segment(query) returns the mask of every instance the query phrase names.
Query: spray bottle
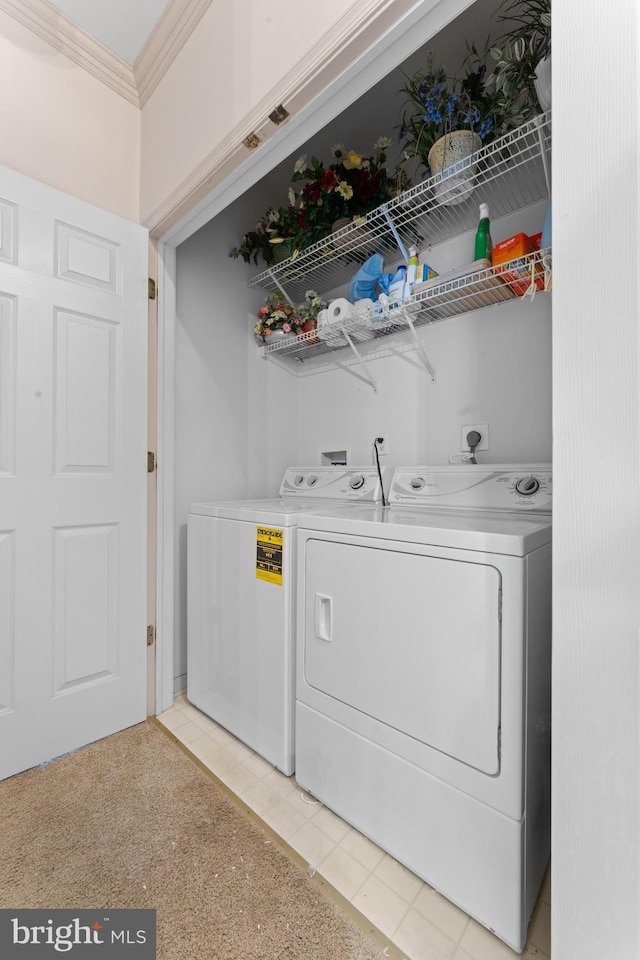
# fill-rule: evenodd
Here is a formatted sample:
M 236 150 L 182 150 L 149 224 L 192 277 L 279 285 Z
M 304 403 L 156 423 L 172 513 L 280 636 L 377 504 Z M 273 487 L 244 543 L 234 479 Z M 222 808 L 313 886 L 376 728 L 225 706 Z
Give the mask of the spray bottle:
M 484 259 L 492 261 L 492 241 L 490 233 L 489 206 L 485 203 L 481 203 L 479 207 L 479 223 L 475 238 L 475 251 L 474 260 Z

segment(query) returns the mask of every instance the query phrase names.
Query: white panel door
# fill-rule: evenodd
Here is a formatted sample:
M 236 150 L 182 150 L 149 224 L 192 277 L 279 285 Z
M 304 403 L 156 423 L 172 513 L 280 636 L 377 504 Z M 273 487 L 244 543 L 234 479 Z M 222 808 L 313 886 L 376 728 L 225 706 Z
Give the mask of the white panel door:
M 146 708 L 146 524 L 147 230 L 0 166 L 0 777 L 5 777 L 145 719 Z

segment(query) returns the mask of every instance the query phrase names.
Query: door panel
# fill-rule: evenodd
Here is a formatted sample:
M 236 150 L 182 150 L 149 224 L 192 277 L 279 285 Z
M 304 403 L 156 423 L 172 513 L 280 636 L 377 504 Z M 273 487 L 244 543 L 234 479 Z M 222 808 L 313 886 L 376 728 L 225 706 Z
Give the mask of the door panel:
M 0 639 L 0 776 L 7 776 L 145 719 L 146 711 L 146 519 L 147 233 L 144 229 L 4 168 L 0 168 Z
M 447 560 L 391 548 L 376 548 L 310 539 L 307 544 L 305 562 L 305 608 L 304 677 L 307 684 L 396 729 L 490 775 L 499 770 L 500 674 L 499 570 L 485 564 Z
M 55 312 L 55 378 L 56 386 L 55 411 L 56 473 L 87 472 L 116 473 L 116 455 L 117 425 L 121 418 L 122 388 L 120 367 L 121 345 L 121 327 L 110 320 L 62 311 Z

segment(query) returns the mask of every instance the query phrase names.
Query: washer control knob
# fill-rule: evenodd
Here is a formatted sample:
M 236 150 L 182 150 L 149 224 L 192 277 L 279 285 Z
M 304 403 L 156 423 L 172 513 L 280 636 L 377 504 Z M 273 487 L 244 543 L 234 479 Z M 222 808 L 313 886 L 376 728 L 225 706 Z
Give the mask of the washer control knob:
M 302 485 L 304 481 L 304 475 L 300 474 L 297 474 L 294 479 L 294 485 L 298 487 Z
M 422 489 L 425 485 L 425 481 L 423 477 L 416 476 L 411 479 L 410 484 L 411 489 L 417 491 Z
M 537 493 L 540 488 L 540 482 L 534 477 L 530 476 L 517 480 L 515 486 L 516 491 L 519 495 L 528 497 Z
M 316 475 L 311 474 L 307 479 L 307 485 L 310 487 L 314 486 L 318 481 L 318 476 Z
M 362 475 L 355 475 L 349 479 L 349 484 L 352 490 L 356 490 L 360 489 L 365 483 L 365 477 Z

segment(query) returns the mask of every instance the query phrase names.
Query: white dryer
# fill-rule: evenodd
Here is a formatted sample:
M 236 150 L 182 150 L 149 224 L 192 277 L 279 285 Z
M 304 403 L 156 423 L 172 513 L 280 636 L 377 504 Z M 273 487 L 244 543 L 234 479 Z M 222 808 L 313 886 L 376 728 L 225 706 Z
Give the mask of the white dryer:
M 289 468 L 282 479 L 280 498 L 191 504 L 188 519 L 187 626 L 187 694 L 188 700 L 288 776 L 294 771 L 295 595 L 295 531 L 300 513 L 329 503 L 349 505 L 382 501 L 382 490 L 376 467 Z M 390 474 L 389 468 L 382 469 L 383 479 Z
M 356 507 L 349 511 L 325 509 L 300 517 L 298 532 L 298 642 L 296 696 L 296 778 L 299 784 L 520 952 L 550 851 L 551 474 L 549 465 L 398 468 L 392 480 L 388 507 Z

